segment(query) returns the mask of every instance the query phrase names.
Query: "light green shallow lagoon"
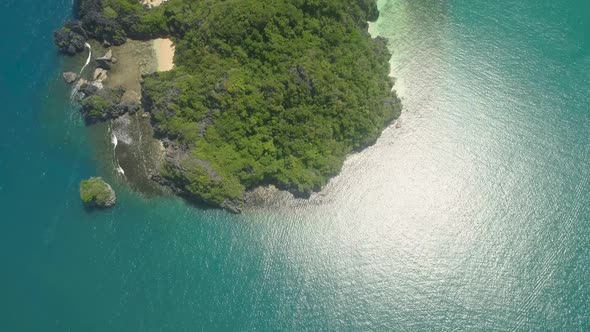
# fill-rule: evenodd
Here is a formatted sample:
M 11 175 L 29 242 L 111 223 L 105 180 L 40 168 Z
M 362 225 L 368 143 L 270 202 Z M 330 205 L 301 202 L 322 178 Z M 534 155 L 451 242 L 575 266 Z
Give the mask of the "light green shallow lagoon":
M 47 75 L 32 87 L 46 87 L 31 110 L 16 114 L 9 126 L 23 126 L 25 142 L 16 130 L 3 130 L 0 192 L 4 213 L 0 245 L 3 260 L 0 331 L 280 331 L 529 331 L 533 330 L 590 331 L 590 4 L 583 0 L 462 0 L 382 0 L 379 4 L 382 15 L 370 31 L 390 39 L 392 71 L 405 107 L 400 128 L 389 127 L 375 146 L 350 157 L 340 175 L 309 201 L 297 201 L 283 196 L 270 198 L 266 206 L 237 217 L 218 210 L 200 210 L 174 198 L 145 199 L 111 176 L 120 204 L 111 211 L 86 213 L 79 202 L 76 189 L 80 179 L 95 174 L 109 176 L 94 158 L 95 140 L 83 124 L 67 101 L 68 90 L 60 83 L 58 61 L 51 48 L 49 35 L 66 17 L 53 19 L 29 37 L 40 39 L 45 53 L 54 64 L 38 65 Z M 37 15 L 45 16 L 50 5 L 27 0 L 12 6 L 40 6 Z M 65 14 L 71 7 L 69 0 L 55 0 L 52 8 Z M 32 99 L 6 92 L 5 100 L 26 105 Z M 16 71 L 12 74 L 29 80 L 37 76 Z M 22 94 L 33 88 L 23 81 Z M 33 41 L 21 47 L 31 50 Z

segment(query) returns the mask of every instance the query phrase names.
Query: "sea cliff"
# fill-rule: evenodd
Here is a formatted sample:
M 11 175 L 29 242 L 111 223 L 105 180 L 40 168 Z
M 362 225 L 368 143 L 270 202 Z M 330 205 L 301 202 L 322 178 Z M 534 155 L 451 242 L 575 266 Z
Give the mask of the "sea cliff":
M 77 0 L 76 5 L 77 20 L 68 23 L 53 35 L 58 49 L 65 54 L 74 54 L 83 50 L 88 39 L 96 40 L 106 47 L 123 44 L 129 39 L 149 40 L 169 36 L 175 44 L 174 69 L 143 75 L 140 105 L 121 104 L 123 92 L 114 87 L 99 92 L 90 84 L 83 85 L 82 110 L 88 122 L 101 121 L 142 108 L 149 113 L 156 137 L 164 142 L 166 156 L 164 165 L 151 178 L 190 200 L 225 208 L 234 212 L 241 211 L 246 193 L 260 186 L 272 185 L 304 198 L 321 189 L 341 168 L 348 153 L 361 150 L 374 143 L 385 126 L 398 117 L 401 110 L 400 101 L 392 90 L 392 82 L 389 76 L 389 53 L 384 39 L 369 37 L 367 22 L 379 17 L 374 0 L 332 0 L 319 3 L 305 0 L 260 2 L 251 0 L 221 1 L 201 1 L 171 0 L 153 8 L 136 0 Z

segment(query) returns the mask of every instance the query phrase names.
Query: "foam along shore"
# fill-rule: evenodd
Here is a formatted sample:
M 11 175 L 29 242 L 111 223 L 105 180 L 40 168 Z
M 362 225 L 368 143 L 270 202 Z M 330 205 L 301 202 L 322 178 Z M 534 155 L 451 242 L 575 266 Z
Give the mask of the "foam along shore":
M 175 50 L 174 46 L 171 40 L 167 38 L 159 38 L 153 40 L 153 45 L 156 55 L 157 67 L 157 71 L 166 71 L 171 70 L 174 66 L 173 60 L 174 56 Z

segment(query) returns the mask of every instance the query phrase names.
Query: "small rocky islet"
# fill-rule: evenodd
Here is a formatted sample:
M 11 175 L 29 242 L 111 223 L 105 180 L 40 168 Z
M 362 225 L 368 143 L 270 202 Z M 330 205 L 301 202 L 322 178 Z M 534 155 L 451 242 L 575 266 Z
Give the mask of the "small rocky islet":
M 274 186 L 304 199 L 320 189 L 340 171 L 347 155 L 373 144 L 386 126 L 399 117 L 402 105 L 392 88 L 387 40 L 369 36 L 367 22 L 378 18 L 376 0 L 328 0 L 321 3 L 272 0 L 263 3 L 253 0 L 197 2 L 185 0 L 170 1 L 154 8 L 137 0 L 76 0 L 76 18 L 54 33 L 54 42 L 61 53 L 72 55 L 82 52 L 90 39 L 106 47 L 103 57 L 95 58 L 96 70 L 89 81 L 64 72 L 64 79 L 73 85 L 87 124 L 113 119 L 128 113 L 147 112 L 156 137 L 163 142 L 165 156 L 163 166 L 150 177 L 188 200 L 223 208 L 236 213 L 241 211 L 250 192 L 261 186 Z M 141 94 L 136 101 L 124 98 L 125 88 L 103 84 L 117 60 L 109 47 L 125 44 L 129 39 L 146 40 L 168 37 L 176 44 L 175 66 L 171 71 L 141 75 Z
M 113 207 L 116 203 L 116 196 L 114 191 L 111 186 L 99 177 L 93 177 L 86 180 L 81 181 L 80 186 L 80 197 L 85 206 L 92 208 L 108 208 Z

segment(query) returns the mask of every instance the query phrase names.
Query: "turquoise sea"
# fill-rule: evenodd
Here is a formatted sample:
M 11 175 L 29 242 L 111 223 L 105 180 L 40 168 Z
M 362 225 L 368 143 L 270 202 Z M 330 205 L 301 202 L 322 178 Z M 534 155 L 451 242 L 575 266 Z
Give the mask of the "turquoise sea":
M 115 178 L 96 152 L 109 140 L 88 130 L 68 99 L 69 91 L 59 76 L 69 60 L 57 56 L 50 33 L 72 15 L 72 0 L 5 0 L 0 3 L 2 53 L 0 57 L 0 331 L 280 331 L 536 331 L 590 331 L 590 5 L 587 0 L 380 0 L 381 17 L 370 30 L 390 39 L 392 73 L 405 106 L 400 128 L 389 127 L 375 146 L 349 158 L 342 173 L 309 202 L 271 196 L 266 207 L 237 216 L 216 210 L 201 210 L 172 197 L 146 199 Z M 78 199 L 78 181 L 91 175 L 103 175 L 113 182 L 120 202 L 113 210 L 88 213 Z

